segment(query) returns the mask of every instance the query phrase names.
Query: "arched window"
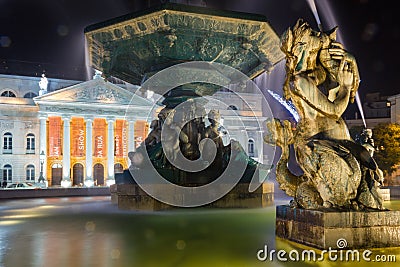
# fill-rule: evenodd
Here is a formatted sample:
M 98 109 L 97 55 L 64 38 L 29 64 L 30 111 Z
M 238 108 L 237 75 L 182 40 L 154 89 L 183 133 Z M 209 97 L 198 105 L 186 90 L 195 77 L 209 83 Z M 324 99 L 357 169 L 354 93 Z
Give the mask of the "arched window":
M 248 142 L 248 154 L 250 157 L 254 157 L 255 152 L 254 141 L 253 139 L 249 139 Z
M 24 97 L 25 98 L 33 98 L 37 96 L 38 95 L 32 92 L 29 92 L 25 94 Z
M 4 134 L 3 139 L 3 154 L 12 154 L 12 134 L 8 132 Z
M 34 165 L 31 164 L 26 167 L 26 180 L 29 181 L 34 181 L 35 179 L 35 169 Z
M 62 177 L 62 171 L 63 169 L 61 164 L 60 163 L 56 163 L 52 165 L 51 174 L 51 185 L 56 186 L 56 185 L 59 186 L 61 185 Z
M 3 171 L 3 181 L 10 182 L 12 182 L 12 166 L 10 164 L 6 164 L 5 166 L 4 164 Z
M 30 133 L 29 133 L 26 138 L 26 154 L 34 154 L 35 152 L 35 138 L 34 134 Z
M 1 94 L 2 97 L 16 97 L 16 96 L 12 91 L 6 90 L 8 91 L 3 91 Z
M 229 105 L 228 108 L 228 110 L 238 110 L 238 108 L 234 105 Z

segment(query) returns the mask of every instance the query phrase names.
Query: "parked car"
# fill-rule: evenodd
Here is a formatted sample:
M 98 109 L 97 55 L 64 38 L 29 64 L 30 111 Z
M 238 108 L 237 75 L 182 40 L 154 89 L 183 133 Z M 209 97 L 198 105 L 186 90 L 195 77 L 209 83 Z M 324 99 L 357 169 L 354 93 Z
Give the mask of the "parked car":
M 42 189 L 46 189 L 47 187 L 45 183 L 37 182 L 31 184 Z
M 21 183 L 13 183 L 8 185 L 5 189 L 41 189 L 40 187 L 35 185 L 31 183 L 23 182 L 19 182 Z

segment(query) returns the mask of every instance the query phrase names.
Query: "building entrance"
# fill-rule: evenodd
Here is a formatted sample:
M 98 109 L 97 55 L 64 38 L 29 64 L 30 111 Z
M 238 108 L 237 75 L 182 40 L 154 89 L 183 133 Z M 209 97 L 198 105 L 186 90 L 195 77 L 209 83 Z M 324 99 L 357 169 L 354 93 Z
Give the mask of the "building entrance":
M 82 164 L 78 163 L 73 166 L 73 185 L 77 185 L 81 186 L 83 185 L 84 173 L 84 168 Z
M 94 180 L 96 185 L 104 185 L 104 166 L 102 164 L 98 163 L 94 165 L 93 170 L 94 168 L 93 174 L 94 172 Z

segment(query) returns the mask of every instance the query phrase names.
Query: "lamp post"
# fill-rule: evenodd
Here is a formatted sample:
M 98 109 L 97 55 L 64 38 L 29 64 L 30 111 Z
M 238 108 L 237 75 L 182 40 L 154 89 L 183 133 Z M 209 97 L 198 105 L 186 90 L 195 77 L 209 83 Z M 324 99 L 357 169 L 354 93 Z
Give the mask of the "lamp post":
M 39 183 L 45 183 L 45 180 L 43 176 L 43 167 L 45 159 L 45 154 L 43 150 L 42 150 L 39 156 L 40 156 L 40 170 Z

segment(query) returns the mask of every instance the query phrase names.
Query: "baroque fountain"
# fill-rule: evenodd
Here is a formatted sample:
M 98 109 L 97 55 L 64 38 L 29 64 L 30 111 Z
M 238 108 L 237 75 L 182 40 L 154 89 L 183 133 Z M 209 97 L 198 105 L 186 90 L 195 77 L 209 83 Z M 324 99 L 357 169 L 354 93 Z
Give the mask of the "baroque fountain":
M 129 154 L 132 162 L 129 174 L 132 184 L 117 189 L 119 204 L 139 209 L 163 209 L 169 206 L 193 207 L 206 204 L 221 207 L 259 207 L 263 204 L 265 177 L 273 166 L 252 160 L 236 140 L 227 145 L 222 144 L 219 112 L 215 109 L 205 113 L 204 105 L 214 93 L 230 84 L 242 84 L 273 68 L 281 60 L 286 60 L 286 79 L 283 85 L 284 97 L 292 101 L 300 117 L 297 124 L 276 119 L 269 113 L 264 139 L 266 143 L 280 147 L 283 153 L 275 169 L 280 188 L 293 198 L 291 205 L 277 206 L 276 236 L 319 248 L 339 247 L 338 240 L 345 240 L 348 247 L 355 248 L 396 246 L 400 245 L 400 212 L 384 210 L 378 188 L 382 182 L 383 176 L 370 151 L 350 138 L 345 122 L 341 117 L 348 105 L 354 100 L 360 80 L 356 60 L 336 39 L 336 28 L 326 32 L 313 30 L 307 23 L 301 20 L 279 38 L 263 16 L 258 15 L 171 4 L 165 4 L 158 7 L 89 26 L 85 29 L 91 66 L 101 71 L 107 76 L 111 75 L 162 95 L 159 103 L 163 107 L 157 112 L 148 112 L 158 117 L 150 119 L 152 130 L 143 145 Z M 302 171 L 300 176 L 293 175 L 287 166 L 290 153 L 290 146 L 294 148 L 296 159 Z
M 254 160 L 246 154 L 239 142 L 234 140 L 224 145 L 222 141 L 223 126 L 220 122 L 221 116 L 218 110 L 205 110 L 204 105 L 213 101 L 213 95 L 223 87 L 233 93 L 251 93 L 257 90 L 256 85 L 250 80 L 271 69 L 285 57 L 279 47 L 279 38 L 269 24 L 264 16 L 252 14 L 214 10 L 206 8 L 167 3 L 160 6 L 89 26 L 85 30 L 91 66 L 102 71 L 105 76 L 114 76 L 133 84 L 141 85 L 141 91 L 151 90 L 162 96 L 158 100 L 154 110 L 149 111 L 149 123 L 151 120 L 151 131 L 144 144 L 129 153 L 132 164 L 122 179 L 126 185 L 118 185 L 118 205 L 125 208 L 144 209 L 162 209 L 168 207 L 165 203 L 174 206 L 199 206 L 203 205 L 244 207 L 253 206 L 263 206 L 271 195 L 271 185 L 267 186 L 263 183 L 271 168 L 273 163 L 262 163 Z M 248 103 L 244 103 L 249 116 L 257 118 Z M 230 195 L 214 203 L 229 191 Z M 221 101 L 216 105 L 226 110 Z M 232 110 L 232 115 L 240 119 L 236 112 Z M 238 85 L 232 90 L 231 84 Z M 269 109 L 268 118 L 273 113 Z M 264 123 L 256 121 L 260 125 Z

